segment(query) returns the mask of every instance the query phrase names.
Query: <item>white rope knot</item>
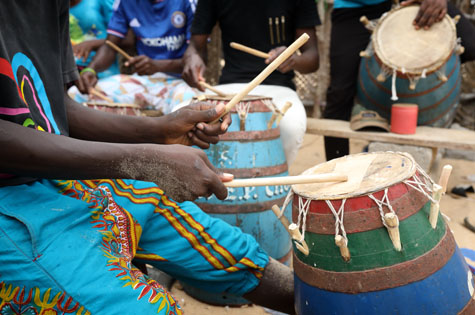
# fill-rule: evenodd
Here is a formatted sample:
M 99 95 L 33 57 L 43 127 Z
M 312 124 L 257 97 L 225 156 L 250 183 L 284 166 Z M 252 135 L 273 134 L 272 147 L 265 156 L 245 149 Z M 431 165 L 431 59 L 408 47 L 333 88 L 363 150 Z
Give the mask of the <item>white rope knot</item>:
M 280 212 L 278 218 L 279 220 L 284 214 L 284 212 L 286 208 L 292 199 L 294 194 L 293 190 L 291 189 L 290 188 L 289 192 L 286 197 L 283 204 Z
M 390 213 L 394 213 L 395 215 L 395 211 L 393 209 L 388 196 L 388 188 L 386 188 L 385 187 L 383 196 L 381 200 L 376 199 L 372 194 L 367 195 L 375 202 L 378 207 L 382 221 L 383 224 L 387 229 L 388 227 L 386 223 L 384 210 L 382 206 L 386 206 L 389 210 Z
M 397 72 L 395 68 L 394 67 L 392 76 L 391 91 L 392 94 L 391 99 L 393 101 L 397 101 L 398 99 L 397 93 L 396 90 L 396 82 Z
M 301 242 L 304 240 L 306 228 L 306 224 L 307 216 L 310 204 L 312 200 L 308 198 L 304 203 L 302 198 L 299 198 L 299 212 L 297 226 L 301 227 L 301 221 L 302 223 L 302 237 L 300 241 Z
M 335 219 L 335 236 L 340 234 L 340 228 L 341 230 L 341 236 L 343 237 L 345 244 L 346 247 L 348 243 L 348 241 L 343 221 L 344 217 L 344 206 L 346 202 L 346 199 L 343 199 L 339 209 L 336 211 L 333 205 L 330 200 L 325 200 L 326 203 L 329 208 L 333 214 Z
M 241 120 L 245 120 L 247 117 L 250 107 L 251 102 L 241 102 L 243 103 L 238 103 L 236 106 L 236 108 L 238 115 Z

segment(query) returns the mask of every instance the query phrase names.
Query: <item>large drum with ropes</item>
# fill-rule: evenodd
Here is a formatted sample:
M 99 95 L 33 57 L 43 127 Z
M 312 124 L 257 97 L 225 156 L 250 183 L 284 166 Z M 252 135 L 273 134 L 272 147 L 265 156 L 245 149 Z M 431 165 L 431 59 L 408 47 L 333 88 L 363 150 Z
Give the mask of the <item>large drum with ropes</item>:
M 418 125 L 429 125 L 439 127 L 447 127 L 453 120 L 459 101 L 461 83 L 460 64 L 459 54 L 463 53 L 463 48 L 457 39 L 455 21 L 447 15 L 439 22 L 432 25 L 428 30 L 422 29 L 416 30 L 413 23 L 419 9 L 418 5 L 395 8 L 385 14 L 376 22 L 367 20 L 362 16 L 362 21 L 372 32 L 371 40 L 366 50 L 360 53 L 362 57 L 360 65 L 357 89 L 357 94 L 355 102 L 370 110 L 376 111 L 383 117 L 390 120 L 391 106 L 395 103 L 404 103 L 417 104 L 419 108 Z
M 439 202 L 442 190 L 416 163 L 411 156 L 405 153 L 378 152 L 345 156 L 316 166 L 302 174 L 339 173 L 348 175 L 348 182 L 293 185 L 289 197 L 293 202 L 292 210 L 293 228 L 300 230 L 301 238 L 295 241 L 293 264 L 295 272 L 295 294 L 297 314 L 475 314 L 474 279 L 448 227 L 439 211 Z
M 232 122 L 226 134 L 220 136 L 219 143 L 211 145 L 209 149 L 205 150 L 209 159 L 214 166 L 223 172 L 232 173 L 235 178 L 251 178 L 281 176 L 288 175 L 288 168 L 280 136 L 280 131 L 277 124 L 282 115 L 269 97 L 248 95 L 231 110 Z M 271 209 L 272 205 L 282 203 L 289 190 L 289 186 L 279 185 L 271 186 L 228 188 L 228 197 L 223 201 L 217 199 L 214 195 L 208 198 L 200 198 L 196 200 L 196 204 L 207 213 L 240 228 L 244 232 L 252 235 L 266 252 L 272 257 L 286 264 L 290 264 L 291 254 L 291 244 L 289 235 L 283 226 L 277 221 Z M 187 293 L 198 299 L 212 304 L 225 305 L 237 305 L 251 303 L 245 299 L 228 294 L 217 294 L 203 291 L 184 284 L 184 288 Z M 202 95 L 192 101 L 205 101 L 216 105 L 229 102 L 233 96 L 226 97 L 214 95 Z M 290 206 L 284 214 L 290 219 Z

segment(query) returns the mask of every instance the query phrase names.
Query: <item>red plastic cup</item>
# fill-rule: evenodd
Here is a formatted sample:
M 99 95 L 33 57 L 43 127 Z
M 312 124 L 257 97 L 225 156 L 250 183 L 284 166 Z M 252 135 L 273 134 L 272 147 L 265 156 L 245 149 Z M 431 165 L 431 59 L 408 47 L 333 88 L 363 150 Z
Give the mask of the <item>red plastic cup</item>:
M 415 134 L 417 125 L 418 109 L 418 104 L 393 104 L 391 111 L 391 132 L 399 134 Z

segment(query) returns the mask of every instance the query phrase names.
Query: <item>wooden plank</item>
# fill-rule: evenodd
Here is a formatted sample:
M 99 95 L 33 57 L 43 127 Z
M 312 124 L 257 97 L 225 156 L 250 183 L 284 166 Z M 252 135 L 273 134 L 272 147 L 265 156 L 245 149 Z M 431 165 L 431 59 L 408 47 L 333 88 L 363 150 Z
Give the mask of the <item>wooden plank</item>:
M 371 141 L 386 142 L 419 146 L 466 150 L 475 150 L 475 131 L 438 128 L 425 126 L 417 127 L 416 133 L 412 135 L 403 135 L 386 132 L 360 131 L 354 131 L 350 129 L 349 122 L 338 120 L 325 119 L 307 118 L 307 133 L 336 137 L 361 139 Z

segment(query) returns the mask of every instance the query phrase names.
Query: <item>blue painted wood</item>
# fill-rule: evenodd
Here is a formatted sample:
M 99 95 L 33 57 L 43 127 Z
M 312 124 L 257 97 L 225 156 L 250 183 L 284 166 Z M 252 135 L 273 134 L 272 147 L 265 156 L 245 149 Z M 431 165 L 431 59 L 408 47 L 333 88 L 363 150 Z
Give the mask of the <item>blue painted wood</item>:
M 272 140 L 222 140 L 205 151 L 211 163 L 219 169 L 254 169 L 278 166 L 286 163 L 285 155 L 280 137 Z M 232 225 L 240 227 L 244 232 L 252 235 L 266 252 L 272 257 L 279 260 L 287 255 L 291 249 L 291 241 L 287 232 L 270 208 L 262 211 L 246 213 L 236 213 L 210 213 L 210 215 L 221 219 Z M 288 186 L 266 186 L 262 187 L 228 188 L 228 198 L 222 202 L 213 195 L 209 198 L 200 198 L 195 201 L 199 204 L 206 203 L 212 205 L 219 212 L 219 207 L 223 205 L 227 206 L 238 205 L 258 205 L 265 202 L 280 200 L 285 197 L 289 190 Z M 207 303 L 219 305 L 239 305 L 251 303 L 241 297 L 230 294 L 220 294 L 207 292 L 184 284 L 184 290 L 192 296 Z M 250 112 L 246 120 L 245 131 L 267 131 L 267 123 L 272 116 L 272 112 L 264 112 L 254 113 Z M 239 131 L 239 125 L 240 121 L 237 114 L 232 113 L 232 122 L 227 132 Z M 285 215 L 291 220 L 291 205 L 286 208 Z M 284 171 L 271 176 L 285 176 L 289 173 Z M 290 264 L 290 254 L 284 263 Z
M 444 315 L 457 314 L 470 301 L 469 280 L 473 289 L 475 285 L 473 277 L 469 278 L 470 272 L 459 249 L 456 248 L 455 253 L 444 267 L 425 279 L 407 285 L 380 291 L 352 294 L 337 292 L 332 292 L 309 286 L 295 275 L 295 290 L 297 314 L 306 315 L 315 314 L 363 314 L 367 315 L 374 314 L 405 314 L 409 315 L 420 314 L 439 314 Z
M 218 168 L 231 168 L 235 169 L 246 168 L 256 168 L 280 165 L 286 162 L 285 156 L 282 145 L 281 138 L 262 141 L 245 141 L 241 142 L 237 141 L 221 141 L 215 145 L 211 145 L 210 149 L 205 150 L 211 163 Z
M 357 91 L 356 102 L 368 109 L 376 111 L 383 117 L 390 120 L 391 105 L 395 103 L 413 103 L 419 105 L 418 125 L 429 125 L 437 127 L 445 127 L 451 123 L 454 117 L 459 101 L 461 84 L 460 63 L 460 58 L 455 54 L 453 54 L 441 70 L 447 76 L 448 81 L 444 83 L 439 80 L 435 72 L 430 74 L 425 78 L 421 78 L 418 82 L 414 91 L 409 89 L 409 80 L 402 77 L 397 77 L 396 82 L 396 89 L 399 100 L 395 101 L 391 101 L 391 88 L 392 76 L 390 76 L 383 82 L 376 82 L 376 78 L 380 72 L 381 68 L 377 61 L 375 56 L 368 58 L 362 58 L 359 71 L 359 81 L 357 85 Z

